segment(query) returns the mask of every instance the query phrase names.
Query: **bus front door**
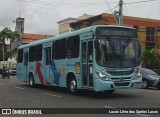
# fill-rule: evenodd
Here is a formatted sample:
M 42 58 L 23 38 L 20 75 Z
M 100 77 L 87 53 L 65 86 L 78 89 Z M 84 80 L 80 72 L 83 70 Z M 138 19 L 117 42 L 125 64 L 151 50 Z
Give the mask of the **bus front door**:
M 83 79 L 83 88 L 93 88 L 93 41 L 83 41 L 82 44 L 82 71 L 83 77 L 82 75 Z
M 43 62 L 45 62 L 44 66 L 45 64 L 44 69 L 45 76 L 44 80 L 44 84 L 48 84 L 48 86 L 51 82 L 51 69 L 50 65 L 51 61 L 51 48 L 49 47 L 47 48 L 45 48 L 45 61 Z
M 24 53 L 24 81 L 28 81 L 28 71 L 27 73 L 28 69 L 28 53 Z

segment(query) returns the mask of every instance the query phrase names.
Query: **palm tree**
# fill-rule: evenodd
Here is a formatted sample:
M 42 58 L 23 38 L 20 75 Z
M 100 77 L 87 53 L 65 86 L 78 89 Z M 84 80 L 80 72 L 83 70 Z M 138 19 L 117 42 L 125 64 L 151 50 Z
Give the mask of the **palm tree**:
M 6 27 L 0 31 L 0 43 L 2 43 L 3 47 L 3 62 L 5 58 L 5 44 L 6 46 L 5 41 L 6 39 L 10 39 L 10 49 L 11 47 L 11 42 L 12 42 L 17 38 L 19 37 L 17 32 L 16 31 L 14 32 L 8 28 Z

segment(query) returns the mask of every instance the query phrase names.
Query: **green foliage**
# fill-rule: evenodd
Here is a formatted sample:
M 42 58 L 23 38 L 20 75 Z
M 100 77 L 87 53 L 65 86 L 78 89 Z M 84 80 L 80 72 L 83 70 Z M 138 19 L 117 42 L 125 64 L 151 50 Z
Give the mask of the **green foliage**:
M 156 69 L 160 68 L 160 54 L 154 49 L 150 50 L 145 50 L 143 54 L 143 58 L 145 65 L 146 68 L 155 69 Z
M 1 49 L 0 51 L 0 61 L 4 60 L 3 59 L 3 53 Z
M 18 35 L 17 31 L 14 31 L 14 32 L 8 28 L 6 27 L 0 31 L 0 43 L 1 43 L 5 54 L 4 55 L 5 55 L 4 59 L 6 60 L 9 55 L 9 53 L 6 53 L 5 49 L 6 51 L 5 46 L 6 46 L 5 41 L 6 39 L 10 39 L 12 43 L 15 39 L 19 38 L 19 33 Z M 11 49 L 11 45 L 10 43 L 10 47 Z M 0 49 L 2 49 L 1 47 Z M 3 54 L 1 55 L 3 56 Z
M 9 40 L 13 41 L 20 36 L 19 35 L 16 30 L 14 33 L 13 31 L 6 27 L 4 29 L 0 31 L 0 43 L 1 41 L 4 45 L 5 42 L 5 39 L 11 39 Z

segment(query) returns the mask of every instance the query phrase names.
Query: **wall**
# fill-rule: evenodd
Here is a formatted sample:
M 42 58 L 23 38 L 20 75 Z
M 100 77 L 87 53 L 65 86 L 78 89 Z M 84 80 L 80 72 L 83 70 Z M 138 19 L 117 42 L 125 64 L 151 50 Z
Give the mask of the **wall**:
M 69 27 L 70 29 L 69 24 L 70 23 L 65 22 L 67 23 L 60 24 L 59 27 L 59 34 L 61 34 L 69 32 Z

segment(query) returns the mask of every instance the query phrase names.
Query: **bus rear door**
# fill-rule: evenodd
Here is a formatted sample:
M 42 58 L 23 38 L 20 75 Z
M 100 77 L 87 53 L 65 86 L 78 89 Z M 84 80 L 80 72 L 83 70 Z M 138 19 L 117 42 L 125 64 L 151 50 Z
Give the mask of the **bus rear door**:
M 45 76 L 44 80 L 44 84 L 50 84 L 51 82 L 51 66 L 50 68 L 51 64 L 50 66 L 51 62 L 51 47 L 48 47 L 43 50 L 45 51 L 44 58 L 45 58 L 44 63 L 44 71 L 43 71 Z

